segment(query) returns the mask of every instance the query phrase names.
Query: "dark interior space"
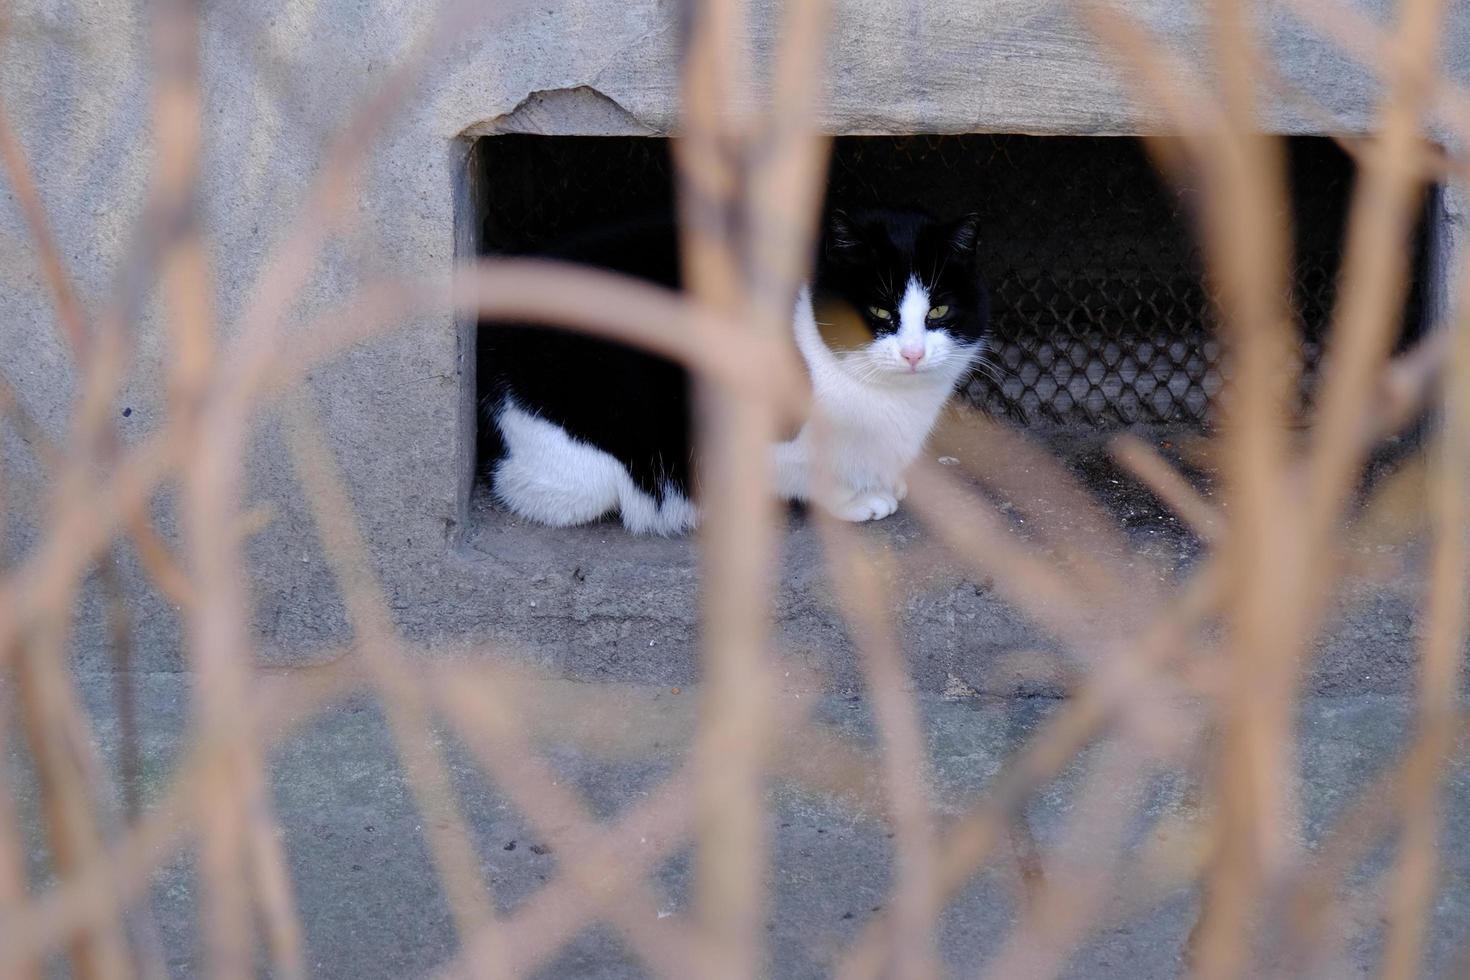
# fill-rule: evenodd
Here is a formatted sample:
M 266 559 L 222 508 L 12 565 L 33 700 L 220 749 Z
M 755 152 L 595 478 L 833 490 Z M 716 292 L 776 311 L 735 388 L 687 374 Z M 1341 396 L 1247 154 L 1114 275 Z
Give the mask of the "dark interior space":
M 980 214 L 982 267 L 993 294 L 994 378 L 976 374 L 966 393 L 979 408 L 1024 424 L 1095 428 L 1147 425 L 1201 426 L 1208 423 L 1211 401 L 1226 379 L 1191 221 L 1191 193 L 1162 183 L 1137 140 L 1121 137 L 958 136 L 845 137 L 835 140 L 828 203 L 920 205 L 943 217 L 971 211 Z M 537 254 L 568 234 L 672 211 L 673 178 L 668 140 L 624 137 L 549 137 L 516 135 L 485 138 L 470 157 L 481 215 L 477 247 L 482 254 Z M 1309 387 L 1332 305 L 1353 176 L 1352 160 L 1330 138 L 1294 137 L 1287 142 L 1295 240 L 1292 303 L 1302 330 Z M 1402 343 L 1423 329 L 1424 279 L 1416 274 L 1405 309 Z M 1423 270 L 1427 239 L 1422 221 L 1414 269 Z

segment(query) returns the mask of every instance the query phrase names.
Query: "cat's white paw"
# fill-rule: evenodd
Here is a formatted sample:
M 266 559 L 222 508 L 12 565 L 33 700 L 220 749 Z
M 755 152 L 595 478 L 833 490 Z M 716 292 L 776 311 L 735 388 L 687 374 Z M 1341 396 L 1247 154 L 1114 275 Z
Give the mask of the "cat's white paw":
M 897 510 L 898 500 L 894 494 L 878 492 L 865 492 L 856 495 L 848 501 L 835 509 L 834 513 L 841 519 L 852 522 L 862 522 L 882 519 L 891 515 Z
M 897 501 L 903 501 L 908 496 L 908 486 L 904 478 L 899 477 L 894 492 L 894 496 Z

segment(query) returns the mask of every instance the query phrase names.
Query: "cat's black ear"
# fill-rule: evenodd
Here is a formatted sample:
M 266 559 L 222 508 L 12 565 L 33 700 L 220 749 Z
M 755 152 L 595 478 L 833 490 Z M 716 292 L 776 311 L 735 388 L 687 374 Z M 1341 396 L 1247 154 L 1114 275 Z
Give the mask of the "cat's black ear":
M 978 243 L 978 233 L 980 217 L 977 213 L 970 213 L 957 220 L 950 232 L 950 244 L 955 251 L 964 254 L 969 254 L 974 252 Z
M 850 255 L 859 251 L 863 246 L 863 241 L 856 225 L 849 214 L 841 210 L 835 210 L 829 215 L 827 223 L 826 248 L 830 255 Z

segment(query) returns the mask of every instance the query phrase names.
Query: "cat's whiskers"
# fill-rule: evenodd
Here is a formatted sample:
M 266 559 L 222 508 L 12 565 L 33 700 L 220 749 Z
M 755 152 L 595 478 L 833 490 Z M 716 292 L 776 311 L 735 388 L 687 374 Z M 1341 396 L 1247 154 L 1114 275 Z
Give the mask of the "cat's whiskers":
M 859 383 L 866 384 L 893 370 L 872 348 L 867 348 L 862 351 L 863 370 L 854 377 Z
M 852 375 L 859 383 L 865 383 L 875 376 L 880 367 L 873 358 L 870 351 L 860 350 L 853 359 L 855 370 Z
M 1003 385 L 1003 379 L 999 367 L 983 354 L 973 362 L 973 368 L 976 373 L 980 374 L 998 386 Z

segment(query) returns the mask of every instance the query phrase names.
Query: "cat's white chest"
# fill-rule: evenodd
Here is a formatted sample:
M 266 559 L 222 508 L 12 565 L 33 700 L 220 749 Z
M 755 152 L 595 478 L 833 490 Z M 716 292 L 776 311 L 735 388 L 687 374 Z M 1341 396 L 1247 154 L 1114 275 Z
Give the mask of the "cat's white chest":
M 871 483 L 891 486 L 917 456 L 948 394 L 948 385 L 912 390 L 892 390 L 838 391 L 835 397 L 817 406 L 832 434 L 833 463 L 853 480 L 855 486 Z

